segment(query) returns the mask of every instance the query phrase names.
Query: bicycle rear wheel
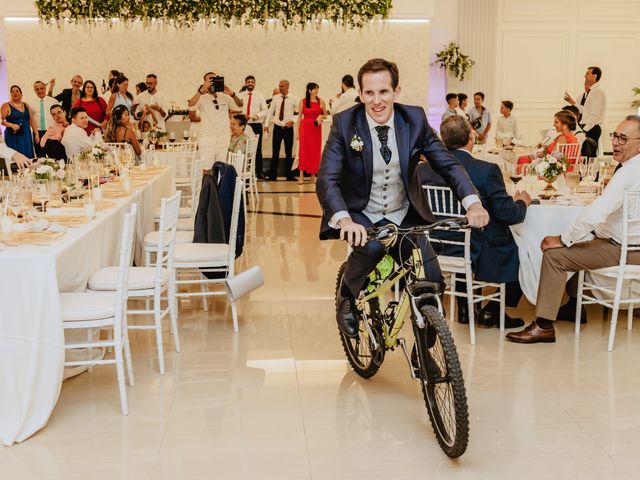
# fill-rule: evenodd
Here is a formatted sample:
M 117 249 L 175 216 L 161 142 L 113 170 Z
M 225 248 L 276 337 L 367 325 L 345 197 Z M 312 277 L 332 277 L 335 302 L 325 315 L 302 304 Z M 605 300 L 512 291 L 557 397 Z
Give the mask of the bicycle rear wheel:
M 380 314 L 377 302 L 372 300 L 367 306 L 368 310 L 367 315 L 368 321 L 362 313 L 363 312 L 357 312 L 359 327 L 358 337 L 350 337 L 344 334 L 338 329 L 342 345 L 348 360 L 354 371 L 360 376 L 364 378 L 369 378 L 376 374 L 384 360 L 385 351 L 381 325 L 380 323 L 375 321 L 376 318 L 380 318 Z M 343 263 L 339 271 L 336 284 L 336 299 L 341 285 L 346 263 Z M 377 343 L 377 348 L 375 347 L 364 323 L 367 320 L 371 331 Z
M 413 327 L 416 340 L 417 368 L 423 394 L 431 424 L 440 446 L 446 455 L 452 458 L 460 457 L 467 450 L 469 431 L 468 406 L 465 387 L 457 351 L 451 334 L 439 310 L 435 306 L 427 305 L 420 308 L 425 324 L 425 328 L 419 329 L 414 321 Z

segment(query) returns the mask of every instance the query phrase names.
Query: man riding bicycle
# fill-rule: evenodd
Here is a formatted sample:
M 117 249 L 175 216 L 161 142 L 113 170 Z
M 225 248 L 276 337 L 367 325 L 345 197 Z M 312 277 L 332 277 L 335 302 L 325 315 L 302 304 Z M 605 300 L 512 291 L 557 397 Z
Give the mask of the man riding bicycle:
M 368 275 L 387 252 L 379 241 L 367 241 L 366 228 L 392 223 L 404 227 L 435 222 L 415 171 L 421 155 L 425 156 L 434 170 L 444 178 L 466 210 L 470 226 L 483 227 L 490 219 L 481 203 L 476 190 L 463 167 L 447 150 L 428 123 L 422 107 L 394 103 L 400 93 L 398 68 L 395 63 L 380 59 L 371 59 L 361 67 L 358 74 L 359 93 L 362 103 L 334 116 L 330 135 L 325 145 L 316 185 L 317 194 L 323 210 L 323 217 L 320 234 L 321 239 L 345 238 L 353 248 L 347 262 L 342 284 L 338 292 L 336 317 L 340 329 L 346 336 L 355 337 L 358 333 L 354 298 L 358 296 Z M 420 245 L 427 280 L 442 284 L 442 275 L 431 246 L 425 239 Z M 398 263 L 411 255 L 414 246 L 408 242 L 399 242 L 389 252 Z

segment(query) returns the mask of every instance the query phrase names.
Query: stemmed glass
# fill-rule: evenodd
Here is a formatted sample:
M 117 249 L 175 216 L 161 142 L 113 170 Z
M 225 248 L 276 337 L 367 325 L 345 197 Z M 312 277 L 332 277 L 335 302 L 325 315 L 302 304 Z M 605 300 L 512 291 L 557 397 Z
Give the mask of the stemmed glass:
M 565 172 L 565 179 L 566 183 L 570 190 L 570 196 L 576 196 L 580 181 L 580 174 L 575 171 L 570 172 Z
M 523 177 L 522 173 L 521 166 L 517 164 L 509 164 L 509 177 L 514 187 L 514 195 L 517 190 L 517 184 L 521 181 Z
M 538 175 L 535 164 L 527 164 L 523 165 L 524 169 L 524 182 L 526 186 L 526 190 L 531 194 L 533 190 L 534 185 L 538 182 Z

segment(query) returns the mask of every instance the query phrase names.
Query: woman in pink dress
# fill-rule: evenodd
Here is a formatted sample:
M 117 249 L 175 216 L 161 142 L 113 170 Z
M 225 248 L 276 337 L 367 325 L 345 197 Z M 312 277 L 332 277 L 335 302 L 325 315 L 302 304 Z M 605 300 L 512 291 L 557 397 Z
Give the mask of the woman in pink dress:
M 318 97 L 319 85 L 313 82 L 307 84 L 305 98 L 300 103 L 298 111 L 300 112 L 298 119 L 299 149 L 299 169 L 300 175 L 298 184 L 304 184 L 304 172 L 310 173 L 313 182 L 315 183 L 315 178 L 320 164 L 322 136 L 322 123 L 326 115 L 326 106 L 324 101 Z

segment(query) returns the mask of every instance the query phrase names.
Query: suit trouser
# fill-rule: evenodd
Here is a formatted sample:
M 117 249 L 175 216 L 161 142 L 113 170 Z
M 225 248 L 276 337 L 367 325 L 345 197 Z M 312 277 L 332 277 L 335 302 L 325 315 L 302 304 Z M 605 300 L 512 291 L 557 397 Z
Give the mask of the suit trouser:
M 387 252 L 382 244 L 377 241 L 370 241 L 364 246 L 355 246 L 348 258 L 343 281 L 354 297 L 358 296 L 365 283 L 367 277 L 374 269 Z M 423 234 L 418 240 L 422 255 L 427 280 L 438 283 L 443 287 L 443 278 L 434 250 Z M 402 241 L 400 236 L 395 244 L 388 252 L 398 265 L 412 257 L 414 246 L 408 237 Z M 351 213 L 352 220 L 368 228 L 375 225 L 363 214 Z M 399 227 L 407 227 L 415 225 L 414 221 L 409 223 L 406 218 Z M 386 225 L 393 222 L 383 219 L 374 226 Z
M 619 264 L 621 251 L 621 246 L 604 239 L 595 239 L 590 241 L 578 243 L 570 247 L 565 247 L 549 249 L 544 252 L 536 302 L 536 316 L 544 319 L 555 320 L 560 306 L 567 281 L 567 273 L 615 266 Z M 640 265 L 640 251 L 629 251 L 627 259 L 628 264 Z
M 263 131 L 263 127 L 262 123 L 249 123 L 249 126 L 258 137 L 258 141 L 255 159 L 256 167 L 255 171 L 257 177 L 263 177 L 263 168 L 262 145 Z
M 284 127 L 276 125 L 273 126 L 272 149 L 272 155 L 269 173 L 269 177 L 273 179 L 277 179 L 277 174 L 280 150 L 280 145 L 284 139 L 285 154 L 286 156 L 285 167 L 285 173 L 287 178 L 293 178 L 293 174 L 291 170 L 293 162 L 292 152 L 293 146 L 294 134 L 293 127 Z
M 597 146 L 602 130 L 600 126 L 601 125 L 595 125 L 593 128 L 586 132 L 585 133 L 586 137 L 593 139 Z M 604 152 L 598 152 L 598 154 L 602 154 Z
M 35 153 L 36 157 L 40 158 L 45 156 L 45 152 L 43 147 L 40 146 L 40 142 L 34 143 Z M 46 130 L 40 130 L 38 131 L 39 137 L 41 140 L 43 136 L 46 132 Z

